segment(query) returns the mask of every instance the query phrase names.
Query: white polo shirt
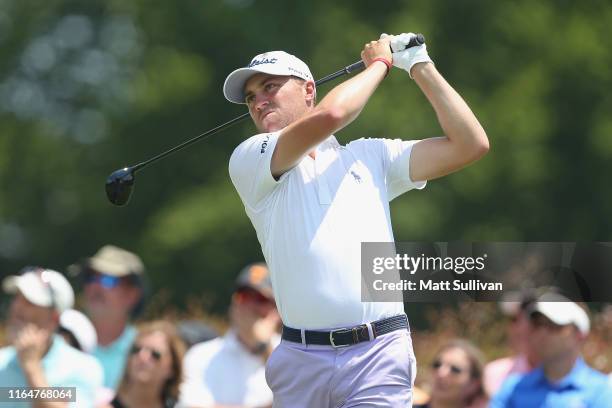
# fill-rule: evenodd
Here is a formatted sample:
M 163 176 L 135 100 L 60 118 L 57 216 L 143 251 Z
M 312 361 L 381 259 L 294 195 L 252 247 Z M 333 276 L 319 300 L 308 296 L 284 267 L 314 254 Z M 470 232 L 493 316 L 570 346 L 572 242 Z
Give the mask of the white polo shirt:
M 224 336 L 192 346 L 186 354 L 184 360 L 184 381 L 181 386 L 179 406 L 184 407 L 212 407 L 216 404 L 255 407 L 269 406 L 272 402 L 272 392 L 267 385 L 265 378 L 265 361 L 260 357 L 254 355 L 246 349 L 238 339 L 234 331 L 230 330 Z M 275 336 L 272 341 L 275 347 L 280 341 L 280 336 Z
M 296 167 L 282 175 L 278 181 L 273 178 L 270 168 L 271 159 L 280 131 L 256 135 L 243 142 L 234 150 L 229 163 L 230 177 L 238 192 L 255 229 L 270 271 L 277 306 L 284 325 L 299 329 L 324 330 L 369 322 L 403 313 L 403 304 L 399 302 L 361 302 L 361 242 L 394 242 L 388 201 L 413 188 L 422 189 L 427 182 L 412 183 L 409 173 L 410 150 L 416 141 L 380 139 L 359 139 L 342 147 L 332 135 L 317 147 L 316 160 L 307 155 Z

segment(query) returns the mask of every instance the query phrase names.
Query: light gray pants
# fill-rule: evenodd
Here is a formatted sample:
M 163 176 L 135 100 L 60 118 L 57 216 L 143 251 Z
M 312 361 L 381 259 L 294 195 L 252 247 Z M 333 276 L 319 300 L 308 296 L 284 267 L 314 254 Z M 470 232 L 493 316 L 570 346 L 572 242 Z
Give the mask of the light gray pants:
M 283 340 L 268 359 L 266 370 L 266 379 L 274 395 L 274 408 L 285 408 L 390 407 L 404 408 L 412 406 L 412 389 L 416 372 L 416 363 L 410 333 L 406 330 L 397 330 L 370 341 L 343 348 L 334 349 L 330 346 L 306 345 Z

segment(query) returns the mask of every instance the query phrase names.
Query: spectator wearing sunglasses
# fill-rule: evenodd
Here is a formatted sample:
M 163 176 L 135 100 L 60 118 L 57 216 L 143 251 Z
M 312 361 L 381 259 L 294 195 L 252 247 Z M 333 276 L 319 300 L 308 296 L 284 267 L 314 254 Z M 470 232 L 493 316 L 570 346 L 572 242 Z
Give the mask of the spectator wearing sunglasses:
M 182 366 L 185 349 L 185 345 L 172 324 L 161 320 L 144 324 L 140 328 L 131 348 L 123 376 L 114 399 L 105 408 L 174 408 L 178 399 L 179 387 L 182 380 Z
M 272 403 L 272 393 L 265 380 L 265 364 L 274 347 L 280 342 L 278 330 L 281 321 L 274 301 L 268 269 L 262 262 L 246 266 L 238 276 L 229 311 L 230 328 L 224 336 L 193 346 L 187 353 L 185 360 L 185 381 L 181 390 L 181 407 L 216 407 L 228 405 L 235 407 L 269 407 Z
M 104 370 L 104 384 L 111 392 L 116 390 L 122 374 L 129 351 L 136 334 L 136 330 L 131 324 L 131 319 L 143 303 L 143 292 L 144 266 L 140 258 L 132 252 L 110 245 L 105 245 L 92 257 L 86 259 L 79 264 L 71 266 L 72 272 L 77 273 L 81 277 L 83 284 L 84 302 L 85 310 L 95 327 L 98 343 L 92 353 L 100 362 Z
M 559 294 L 542 295 L 529 309 L 530 329 L 528 340 L 540 359 L 541 364 L 529 373 L 512 375 L 503 383 L 501 389 L 492 399 L 491 408 L 568 407 L 595 408 L 612 407 L 612 390 L 605 375 L 589 367 L 581 357 L 581 348 L 590 331 L 590 323 L 587 313 L 580 306 Z
M 78 407 L 89 408 L 93 406 L 97 393 L 102 386 L 103 375 L 101 366 L 96 359 L 69 346 L 57 332 L 61 313 L 71 307 L 74 301 L 73 289 L 63 275 L 53 270 L 35 267 L 27 267 L 18 275 L 6 277 L 3 282 L 3 289 L 8 294 L 14 295 L 9 307 L 6 330 L 11 345 L 0 350 L 0 386 L 7 387 L 76 387 L 76 401 L 72 403 L 49 402 L 40 400 L 30 403 L 11 403 L 10 407 L 29 406 L 37 408 L 56 407 Z
M 467 341 L 458 339 L 449 342 L 442 346 L 436 354 L 431 366 L 432 373 L 431 394 L 428 402 L 421 405 L 414 405 L 414 408 L 486 408 L 487 401 L 482 382 L 482 376 L 484 364 L 484 358 L 480 350 Z

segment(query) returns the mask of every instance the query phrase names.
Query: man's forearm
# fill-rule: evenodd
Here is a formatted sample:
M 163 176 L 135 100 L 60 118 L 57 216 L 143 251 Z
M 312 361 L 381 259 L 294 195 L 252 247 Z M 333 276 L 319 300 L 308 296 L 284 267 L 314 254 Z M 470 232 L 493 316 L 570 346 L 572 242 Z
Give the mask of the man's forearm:
M 365 106 L 367 102 L 377 88 L 387 72 L 386 66 L 380 62 L 376 62 L 371 64 L 368 68 L 357 75 L 332 89 L 321 101 L 316 109 L 324 110 L 329 109 L 341 112 L 341 120 L 338 124 L 340 128 L 344 127 L 353 121 L 359 114 Z
M 357 117 L 374 91 L 384 77 L 387 67 L 381 62 L 375 62 L 360 74 L 337 86 L 325 96 L 318 106 L 299 120 L 286 127 L 281 133 L 271 161 L 271 172 L 274 177 L 278 177 L 286 171 L 296 165 L 307 154 L 330 135 L 346 126 Z
M 471 110 L 463 99 L 448 83 L 437 70 L 433 64 L 427 63 L 415 64 L 411 71 L 412 76 L 433 107 L 437 115 L 439 122 L 446 137 L 467 155 L 479 155 L 488 149 L 488 140 L 484 130 Z

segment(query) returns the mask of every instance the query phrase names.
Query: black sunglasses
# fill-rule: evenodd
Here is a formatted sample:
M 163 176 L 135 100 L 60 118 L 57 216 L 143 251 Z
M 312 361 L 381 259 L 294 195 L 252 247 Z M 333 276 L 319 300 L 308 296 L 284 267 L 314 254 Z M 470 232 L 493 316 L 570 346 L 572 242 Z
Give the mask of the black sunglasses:
M 451 374 L 458 375 L 464 372 L 464 369 L 453 364 L 448 364 L 440 362 L 442 361 L 437 360 L 432 363 L 432 366 L 431 366 L 433 370 L 437 370 L 441 368 L 444 365 L 448 366 L 450 370 Z
M 159 361 L 161 360 L 162 354 L 162 353 L 157 350 L 154 349 L 149 347 L 145 347 L 137 345 L 133 345 L 130 351 L 130 354 L 134 355 L 140 353 L 141 350 L 146 350 L 150 353 L 154 360 Z

